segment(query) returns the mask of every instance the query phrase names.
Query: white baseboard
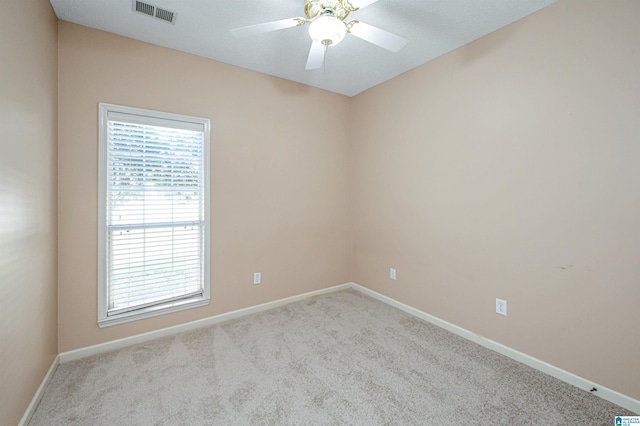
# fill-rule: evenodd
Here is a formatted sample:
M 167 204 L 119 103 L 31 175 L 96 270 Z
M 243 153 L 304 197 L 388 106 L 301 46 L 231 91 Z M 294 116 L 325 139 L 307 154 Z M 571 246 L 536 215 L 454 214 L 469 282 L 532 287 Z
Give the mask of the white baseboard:
M 20 426 L 24 426 L 28 425 L 40 402 L 48 385 L 52 378 L 59 364 L 59 354 L 54 359 L 49 369 L 33 397 L 24 414 L 22 418 L 18 424 Z
M 107 342 L 66 352 L 59 353 L 60 363 L 64 363 L 76 360 L 97 354 L 130 346 L 136 344 L 171 335 L 213 325 L 222 322 L 259 312 L 271 309 L 308 298 L 327 293 L 348 289 L 352 287 L 352 283 L 348 283 L 339 285 L 294 296 L 218 315 L 170 327 Z
M 640 414 L 640 401 L 559 368 L 521 352 L 489 339 L 424 312 L 357 284 L 351 283 L 352 288 L 378 300 L 462 337 L 508 357 L 549 375 L 593 394 L 636 413 Z M 597 391 L 590 392 L 594 387 Z
M 60 353 L 54 362 L 56 368 L 58 362 L 63 363 L 114 350 L 155 339 L 208 326 L 247 315 L 271 309 L 319 295 L 347 289 L 354 289 L 382 302 L 401 310 L 485 347 L 586 391 L 590 391 L 594 388 L 593 394 L 627 409 L 635 413 L 640 413 L 640 401 L 581 377 L 511 348 L 448 322 L 355 283 L 351 282 L 278 300 L 230 312 L 191 322 L 74 350 Z M 42 395 L 41 395 L 55 369 L 53 364 L 52 368 L 45 379 L 24 416 L 23 421 L 30 418 Z

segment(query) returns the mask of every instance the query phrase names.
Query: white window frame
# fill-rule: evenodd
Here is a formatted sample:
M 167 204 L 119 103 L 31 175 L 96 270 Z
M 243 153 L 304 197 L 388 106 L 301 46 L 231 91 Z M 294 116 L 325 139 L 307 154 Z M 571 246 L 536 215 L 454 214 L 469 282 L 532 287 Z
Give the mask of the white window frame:
M 99 103 L 99 169 L 98 236 L 98 324 L 101 328 L 166 314 L 179 311 L 208 305 L 210 301 L 210 119 L 196 117 L 104 103 Z M 120 118 L 130 116 L 133 122 L 153 125 L 166 124 L 167 120 L 175 122 L 176 128 L 190 128 L 199 127 L 203 129 L 204 137 L 203 155 L 204 203 L 204 278 L 202 295 L 198 295 L 183 299 L 156 304 L 125 312 L 108 314 L 108 261 L 107 238 L 108 233 L 107 220 L 107 183 L 108 167 L 107 163 L 108 153 L 108 118 L 116 115 Z

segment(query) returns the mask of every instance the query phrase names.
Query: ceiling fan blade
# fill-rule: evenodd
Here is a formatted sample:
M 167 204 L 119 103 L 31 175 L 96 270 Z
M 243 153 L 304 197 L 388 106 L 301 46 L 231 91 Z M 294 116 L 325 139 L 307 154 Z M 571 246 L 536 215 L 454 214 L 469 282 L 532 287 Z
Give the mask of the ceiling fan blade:
M 316 42 L 314 41 L 311 46 L 306 66 L 306 70 L 313 70 L 318 69 L 322 67 L 324 61 L 325 51 L 325 46 L 320 42 Z
M 349 32 L 355 36 L 361 39 L 393 52 L 397 52 L 398 51 L 407 44 L 408 40 L 404 38 L 365 23 L 359 22 L 355 22 Z
M 350 2 L 354 7 L 361 9 L 374 3 L 378 1 L 379 0 L 354 0 Z
M 259 34 L 275 31 L 301 25 L 300 22 L 305 20 L 301 18 L 289 18 L 286 19 L 253 25 L 232 29 L 231 32 L 234 36 L 239 37 L 249 36 Z

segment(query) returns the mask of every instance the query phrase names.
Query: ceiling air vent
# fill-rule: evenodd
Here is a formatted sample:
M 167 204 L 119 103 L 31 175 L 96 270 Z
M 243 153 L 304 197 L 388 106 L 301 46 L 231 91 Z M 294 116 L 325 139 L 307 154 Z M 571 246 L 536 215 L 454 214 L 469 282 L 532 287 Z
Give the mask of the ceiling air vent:
M 165 9 L 163 9 L 154 5 L 137 0 L 133 0 L 133 5 L 134 11 L 144 14 L 148 16 L 156 18 L 163 21 L 171 23 L 175 23 L 176 13 Z
M 167 10 L 156 7 L 156 12 L 155 17 L 162 20 L 172 23 L 174 22 L 174 19 L 175 13 Z

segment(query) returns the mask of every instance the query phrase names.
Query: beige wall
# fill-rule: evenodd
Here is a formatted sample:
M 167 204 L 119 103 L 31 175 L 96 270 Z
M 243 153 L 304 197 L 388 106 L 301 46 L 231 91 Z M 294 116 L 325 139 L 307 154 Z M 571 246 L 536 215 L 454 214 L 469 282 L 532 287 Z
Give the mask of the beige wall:
M 278 299 L 350 281 L 349 267 L 351 246 L 349 196 L 348 98 L 186 54 L 61 21 L 59 25 L 59 127 L 59 348 L 62 352 Z M 209 306 L 103 329 L 97 327 L 97 125 L 98 101 L 210 118 L 212 129 L 212 260 L 211 302 Z M 262 285 L 252 285 L 253 272 L 262 272 Z
M 564 0 L 542 11 L 356 97 L 353 102 L 354 281 L 448 321 L 640 400 L 639 362 L 640 344 L 640 69 L 640 1 Z M 495 297 L 508 300 L 507 318 L 495 314 Z M 389 267 L 397 267 L 398 281 L 389 281 Z
M 57 35 L 56 18 L 47 0 L 10 0 L 3 3 L 0 21 L 0 349 L 0 424 L 17 424 L 57 354 L 56 314 L 56 229 Z

